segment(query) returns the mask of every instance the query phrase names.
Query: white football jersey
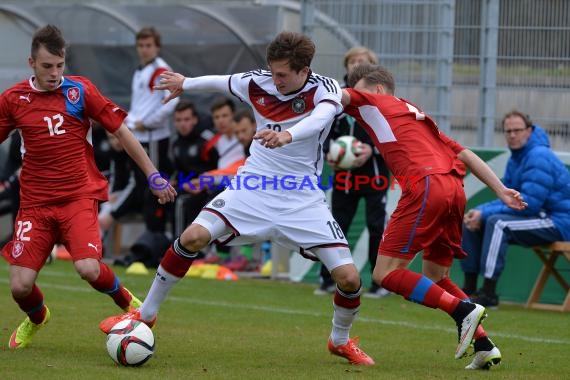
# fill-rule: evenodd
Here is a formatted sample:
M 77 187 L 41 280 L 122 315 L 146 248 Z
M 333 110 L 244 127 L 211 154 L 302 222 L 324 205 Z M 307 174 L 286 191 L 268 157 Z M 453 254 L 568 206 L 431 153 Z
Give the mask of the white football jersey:
M 231 75 L 229 82 L 229 88 L 232 94 L 252 107 L 255 117 L 258 131 L 268 128 L 278 131 L 284 131 L 311 114 L 317 104 L 324 101 L 330 102 L 336 106 L 338 115 L 342 112 L 341 99 L 341 88 L 336 80 L 313 73 L 310 74 L 304 87 L 294 94 L 284 95 L 278 92 L 272 80 L 271 72 L 266 70 L 257 70 L 249 72 Z M 320 126 L 320 132 L 308 138 L 292 142 L 282 147 L 271 149 L 264 147 L 255 139 L 251 146 L 250 154 L 242 171 L 262 176 L 272 177 L 295 176 L 290 178 L 291 182 L 302 182 L 305 177 L 309 177 L 315 184 L 322 170 L 324 159 L 322 149 L 322 145 L 329 133 L 332 121 Z
M 171 100 L 166 104 L 162 104 L 162 100 L 168 95 L 168 90 L 160 91 L 154 90 L 153 86 L 159 84 L 160 73 L 172 70 L 170 66 L 160 57 L 156 57 L 153 61 L 142 67 L 137 68 L 132 79 L 130 108 L 125 123 L 140 142 L 147 143 L 151 141 L 158 141 L 168 138 L 171 134 L 171 119 L 175 108 L 179 100 L 178 98 Z M 136 120 L 142 121 L 146 129 L 142 131 L 134 129 Z

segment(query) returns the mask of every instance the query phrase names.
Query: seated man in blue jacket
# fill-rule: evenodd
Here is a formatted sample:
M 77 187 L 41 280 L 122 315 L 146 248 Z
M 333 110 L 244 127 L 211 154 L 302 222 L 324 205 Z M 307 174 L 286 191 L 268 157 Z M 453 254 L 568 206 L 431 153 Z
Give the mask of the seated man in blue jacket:
M 532 124 L 528 116 L 516 109 L 505 115 L 502 123 L 506 141 L 511 152 L 503 180 L 505 186 L 518 190 L 528 204 L 527 209 L 520 211 L 510 209 L 499 200 L 488 202 L 468 211 L 464 217 L 462 248 L 470 255 L 460 263 L 465 275 L 464 291 L 477 303 L 487 307 L 497 307 L 499 302 L 496 292 L 496 284 L 504 268 L 508 244 L 528 246 L 547 244 L 556 241 L 570 241 L 570 174 L 565 166 L 551 150 L 547 134 L 541 127 Z M 484 277 L 483 287 L 477 291 L 477 280 L 479 273 Z

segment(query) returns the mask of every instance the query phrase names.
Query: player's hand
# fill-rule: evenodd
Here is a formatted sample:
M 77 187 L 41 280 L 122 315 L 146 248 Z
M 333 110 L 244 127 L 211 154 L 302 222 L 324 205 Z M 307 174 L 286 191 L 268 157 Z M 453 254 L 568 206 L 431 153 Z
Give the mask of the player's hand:
M 153 194 L 157 197 L 160 204 L 165 204 L 169 202 L 174 202 L 176 197 L 177 193 L 173 186 L 164 179 L 162 178 L 153 178 L 153 186 L 151 186 L 151 190 Z
M 114 221 L 114 219 L 110 213 L 105 213 L 107 214 L 99 214 L 99 222 L 100 228 L 104 231 L 108 231 Z
M 264 146 L 271 149 L 283 146 L 291 142 L 292 141 L 292 137 L 290 133 L 286 131 L 279 132 L 269 129 L 265 129 L 256 133 L 253 138 L 257 140 Z
M 183 93 L 183 83 L 185 78 L 182 74 L 176 73 L 170 71 L 166 71 L 159 75 L 160 80 L 158 85 L 152 86 L 156 90 L 167 90 L 171 93 L 161 101 L 164 105 L 171 100 L 179 96 Z
M 470 209 L 464 216 L 463 221 L 466 227 L 469 231 L 476 231 L 480 229 L 481 225 L 481 211 L 476 209 Z
M 140 131 L 144 131 L 145 129 L 144 125 L 142 121 L 139 120 L 134 123 L 134 130 Z
M 362 166 L 369 160 L 372 155 L 372 147 L 369 145 L 365 143 L 361 143 L 359 144 L 358 149 L 355 153 L 354 167 L 357 168 Z
M 113 203 L 114 203 L 119 199 L 119 195 L 118 192 L 114 192 L 110 194 L 109 194 L 108 198 L 108 202 L 112 204 Z
M 524 200 L 522 195 L 517 190 L 506 188 L 497 194 L 499 198 L 504 203 L 510 208 L 516 210 L 523 210 L 527 208 L 528 204 Z

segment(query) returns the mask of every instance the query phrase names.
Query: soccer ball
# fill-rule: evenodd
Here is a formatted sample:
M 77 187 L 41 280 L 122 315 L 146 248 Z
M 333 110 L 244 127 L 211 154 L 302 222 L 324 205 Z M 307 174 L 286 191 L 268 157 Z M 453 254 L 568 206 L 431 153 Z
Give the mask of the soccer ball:
M 329 150 L 327 158 L 336 164 L 340 169 L 350 169 L 354 167 L 354 162 L 356 157 L 356 153 L 360 153 L 361 145 L 362 143 L 353 136 L 346 135 L 338 138 L 330 143 Z
M 149 360 L 152 356 L 154 352 L 154 336 L 151 330 L 147 325 L 140 321 L 132 320 L 124 320 L 119 322 L 112 328 L 107 337 L 107 350 L 111 358 L 118 364 L 125 366 L 140 366 Z

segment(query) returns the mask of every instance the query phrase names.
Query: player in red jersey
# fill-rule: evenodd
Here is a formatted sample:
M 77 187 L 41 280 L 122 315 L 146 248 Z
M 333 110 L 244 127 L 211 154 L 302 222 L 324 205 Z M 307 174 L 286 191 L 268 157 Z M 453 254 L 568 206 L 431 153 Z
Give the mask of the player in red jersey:
M 474 337 L 475 359 L 465 368 L 472 369 L 488 368 L 500 362 L 502 355 L 479 324 L 486 315 L 485 307 L 468 302 L 468 298 L 448 276 L 453 257 L 465 257 L 461 247 L 462 220 L 466 201 L 463 184 L 466 166 L 483 182 L 491 188 L 505 204 L 514 209 L 524 209 L 526 205 L 519 192 L 505 187 L 499 179 L 479 157 L 442 133 L 433 120 L 410 102 L 394 96 L 395 83 L 391 74 L 381 66 L 360 65 L 349 76 L 349 89 L 343 90 L 342 102 L 346 113 L 352 116 L 366 129 L 385 160 L 389 168 L 402 187 L 402 195 L 395 210 L 390 219 L 379 247 L 379 258 L 373 274 L 374 281 L 386 289 L 422 305 L 443 310 L 454 319 L 458 327 L 459 343 L 455 355 L 456 359 L 463 357 Z M 410 262 L 417 253 L 423 250 L 423 274 L 418 274 L 407 269 Z
M 123 122 L 126 113 L 102 95 L 88 79 L 80 76 L 63 77 L 65 62 L 65 40 L 57 27 L 48 25 L 39 29 L 33 36 L 29 63 L 34 75 L 4 91 L 0 98 L 0 143 L 16 128 L 22 136 L 23 163 L 21 173 L 21 202 L 12 241 L 4 247 L 2 254 L 10 264 L 10 287 L 13 298 L 27 317 L 10 337 L 9 347 L 13 349 L 28 346 L 37 330 L 49 321 L 50 314 L 41 291 L 35 281 L 55 243 L 62 243 L 71 254 L 77 273 L 95 289 L 110 296 L 117 305 L 125 310 L 140 305 L 140 301 L 123 287 L 111 269 L 101 261 L 102 247 L 97 218 L 98 202 L 107 200 L 107 182 L 104 176 L 97 170 L 90 141 L 91 118 L 97 121 L 117 137 L 128 153 L 148 177 L 157 171 L 141 146 Z M 173 201 L 176 193 L 167 183 L 162 190 L 153 190 L 161 203 Z

